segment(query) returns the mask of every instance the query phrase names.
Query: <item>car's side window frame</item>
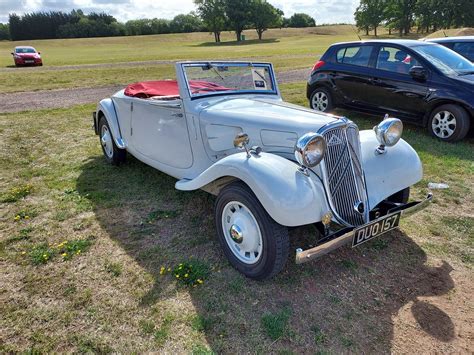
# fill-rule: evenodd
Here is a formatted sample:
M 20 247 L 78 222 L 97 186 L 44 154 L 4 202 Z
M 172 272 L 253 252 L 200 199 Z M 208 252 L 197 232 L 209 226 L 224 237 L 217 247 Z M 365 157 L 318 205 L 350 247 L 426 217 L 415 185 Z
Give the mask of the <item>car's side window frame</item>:
M 415 59 L 426 71 L 428 76 L 430 77 L 431 69 L 427 62 L 416 53 L 407 47 L 402 47 L 398 45 L 389 43 L 386 44 L 382 43 L 376 46 L 376 50 L 374 51 L 372 60 L 370 64 L 370 69 L 377 71 L 379 73 L 381 72 L 394 74 L 406 77 L 411 77 L 410 73 L 402 73 L 394 71 L 377 68 L 377 64 L 378 58 L 381 48 L 386 47 L 397 48 L 395 49 L 401 50 L 410 55 L 410 57 Z
M 374 44 L 355 44 L 351 45 L 346 45 L 335 48 L 334 59 L 335 59 L 335 63 L 341 65 L 347 65 L 352 67 L 363 68 L 367 69 L 370 65 L 371 59 L 373 55 L 375 46 Z M 367 65 L 359 65 L 338 60 L 338 53 L 340 50 L 344 50 L 344 54 L 342 58 L 344 59 L 346 52 L 348 48 L 353 48 L 356 47 L 360 47 L 358 48 L 367 47 L 372 47 L 371 52 L 368 60 Z

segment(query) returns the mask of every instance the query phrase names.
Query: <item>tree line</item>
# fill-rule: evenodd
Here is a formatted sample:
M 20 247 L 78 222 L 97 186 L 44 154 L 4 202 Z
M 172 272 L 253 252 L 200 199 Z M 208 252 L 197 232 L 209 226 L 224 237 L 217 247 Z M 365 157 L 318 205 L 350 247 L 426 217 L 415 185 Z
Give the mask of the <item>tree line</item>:
M 222 31 L 235 31 L 237 40 L 241 41 L 243 29 L 255 29 L 260 40 L 267 28 L 296 27 L 315 27 L 315 20 L 310 16 L 303 13 L 297 13 L 286 19 L 283 12 L 264 0 L 193 0 L 198 11 L 187 14 L 179 14 L 171 20 L 159 18 L 132 20 L 122 23 L 109 14 L 92 12 L 86 15 L 82 10 L 73 10 L 69 12 L 56 11 L 27 13 L 21 16 L 14 13 L 9 14 L 9 24 L 0 24 L 0 39 L 20 40 L 66 38 L 102 37 L 109 36 L 127 36 L 158 34 L 200 32 L 207 31 L 213 33 L 216 42 L 220 42 L 220 35 Z
M 463 27 L 474 27 L 474 0 L 361 0 L 360 4 L 354 14 L 357 27 L 362 30 L 368 35 L 370 31 L 374 31 L 374 35 L 377 36 L 377 28 L 381 26 L 388 28 L 390 34 L 394 31 L 398 31 L 400 36 L 409 34 L 414 26 L 418 32 L 429 32 L 444 29 Z

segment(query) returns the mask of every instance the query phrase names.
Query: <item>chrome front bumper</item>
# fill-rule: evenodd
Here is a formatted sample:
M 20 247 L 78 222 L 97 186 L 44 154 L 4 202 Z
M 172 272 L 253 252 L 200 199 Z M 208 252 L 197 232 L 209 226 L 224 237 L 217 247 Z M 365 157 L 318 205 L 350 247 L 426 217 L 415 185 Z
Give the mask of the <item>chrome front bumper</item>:
M 311 249 L 304 250 L 297 250 L 296 255 L 296 263 L 299 264 L 318 258 L 342 246 L 351 242 L 354 234 L 352 229 L 345 233 Z M 432 195 L 430 192 L 424 200 L 408 203 L 400 207 L 390 210 L 389 213 L 401 211 L 401 218 L 407 217 L 427 207 L 432 200 Z

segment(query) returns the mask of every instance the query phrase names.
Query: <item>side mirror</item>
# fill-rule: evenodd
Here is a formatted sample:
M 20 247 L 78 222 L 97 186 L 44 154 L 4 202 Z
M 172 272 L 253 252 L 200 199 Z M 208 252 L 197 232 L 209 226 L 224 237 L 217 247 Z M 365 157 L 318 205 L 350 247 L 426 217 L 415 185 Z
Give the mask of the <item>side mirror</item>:
M 427 73 L 425 69 L 421 66 L 413 66 L 409 71 L 409 73 L 414 79 L 423 81 L 427 79 Z

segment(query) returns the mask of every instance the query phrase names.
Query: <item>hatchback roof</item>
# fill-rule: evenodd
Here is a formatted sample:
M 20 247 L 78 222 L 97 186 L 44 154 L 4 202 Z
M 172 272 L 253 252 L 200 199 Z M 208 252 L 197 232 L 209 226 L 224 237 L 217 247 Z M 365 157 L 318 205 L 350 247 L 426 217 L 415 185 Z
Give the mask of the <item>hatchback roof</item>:
M 422 45 L 433 45 L 433 43 L 429 43 L 417 40 L 399 39 L 387 39 L 385 40 L 365 40 L 359 41 L 341 42 L 333 44 L 335 45 L 339 45 L 360 44 L 368 43 L 381 44 L 396 44 L 405 46 L 410 47 Z
M 474 41 L 474 36 L 454 36 L 452 37 L 430 38 L 425 39 L 425 41 L 441 43 L 442 42 L 470 42 Z
M 29 48 L 34 49 L 34 47 L 30 46 L 16 46 L 15 49 L 20 48 Z

